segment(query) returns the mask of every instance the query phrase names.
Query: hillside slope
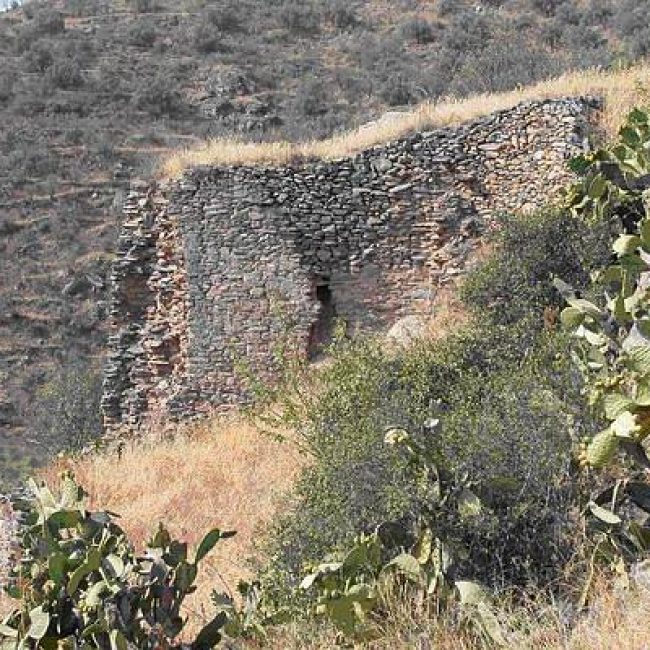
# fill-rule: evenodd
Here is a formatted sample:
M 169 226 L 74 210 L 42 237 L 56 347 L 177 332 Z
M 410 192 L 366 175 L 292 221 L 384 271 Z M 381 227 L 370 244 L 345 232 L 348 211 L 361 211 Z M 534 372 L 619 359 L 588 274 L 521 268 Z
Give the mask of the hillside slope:
M 116 237 L 121 200 L 131 178 L 150 175 L 159 157 L 208 138 L 232 135 L 255 140 L 320 138 L 375 118 L 389 109 L 451 94 L 499 91 L 545 78 L 566 70 L 638 58 L 646 53 L 650 2 L 594 0 L 509 0 L 484 2 L 408 0 L 311 1 L 157 0 L 59 0 L 31 3 L 0 15 L 0 435 L 5 475 L 13 478 L 29 443 L 31 455 L 40 456 L 39 431 L 30 412 L 35 392 L 72 363 L 99 366 L 104 338 L 106 272 Z

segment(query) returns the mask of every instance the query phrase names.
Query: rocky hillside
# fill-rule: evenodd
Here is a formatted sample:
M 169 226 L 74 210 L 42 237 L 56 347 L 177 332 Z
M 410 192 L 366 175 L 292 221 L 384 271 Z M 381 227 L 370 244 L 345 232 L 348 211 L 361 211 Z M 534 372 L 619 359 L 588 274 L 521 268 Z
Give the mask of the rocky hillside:
M 121 201 L 132 178 L 151 175 L 161 155 L 211 136 L 233 135 L 252 140 L 319 138 L 377 117 L 384 112 L 429 98 L 511 88 L 575 68 L 626 62 L 647 54 L 650 4 L 647 0 L 492 0 L 483 2 L 456 0 L 211 0 L 54 0 L 29 3 L 0 15 L 0 442 L 0 463 L 5 478 L 13 478 L 28 456 L 38 457 L 64 441 L 41 445 L 44 425 L 33 414 L 34 401 L 44 400 L 38 387 L 56 388 L 67 368 L 99 367 L 104 339 L 106 273 L 116 239 Z

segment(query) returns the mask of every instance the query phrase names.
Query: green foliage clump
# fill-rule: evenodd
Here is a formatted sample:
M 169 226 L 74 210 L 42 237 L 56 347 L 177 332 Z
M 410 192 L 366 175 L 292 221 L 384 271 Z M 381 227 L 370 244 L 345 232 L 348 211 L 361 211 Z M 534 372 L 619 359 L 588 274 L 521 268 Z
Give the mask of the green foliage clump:
M 98 370 L 79 360 L 59 372 L 38 390 L 29 414 L 30 432 L 42 455 L 52 455 L 62 451 L 77 451 L 99 439 L 103 429 L 100 407 L 102 388 L 101 376 Z
M 604 260 L 608 228 L 583 224 L 576 216 L 553 212 L 528 218 L 505 218 L 495 238 L 492 258 L 469 275 L 463 295 L 474 320 L 468 327 L 434 343 L 423 343 L 400 353 L 387 352 L 382 340 L 349 341 L 340 335 L 331 346 L 329 363 L 315 374 L 293 364 L 281 388 L 267 397 L 280 408 L 282 419 L 300 433 L 305 450 L 314 458 L 297 485 L 294 510 L 277 524 L 269 550 L 273 559 L 269 572 L 279 601 L 298 584 L 305 567 L 333 549 L 346 548 L 360 532 L 369 533 L 386 521 L 408 528 L 424 520 L 443 541 L 458 549 L 458 575 L 490 585 L 544 583 L 552 580 L 575 549 L 573 512 L 581 500 L 582 483 L 573 480 L 572 450 L 577 438 L 597 432 L 599 417 L 585 417 L 581 376 L 565 353 L 569 338 L 555 324 L 561 297 L 552 284 L 553 276 L 562 272 L 580 287 L 588 284 L 588 271 Z M 439 514 L 429 521 L 431 483 L 411 474 L 404 455 L 383 443 L 386 430 L 396 426 L 409 431 L 412 438 L 455 483 L 470 487 L 484 505 L 483 516 L 467 521 Z
M 650 272 L 650 203 L 649 198 L 650 159 L 647 154 L 650 143 L 650 113 L 646 110 L 636 109 L 630 113 L 615 143 L 575 160 L 572 166 L 584 176 L 568 193 L 568 206 L 586 222 L 616 221 L 623 229 L 612 245 L 612 264 L 603 266 L 594 276 L 594 300 L 590 301 L 563 280 L 557 278 L 556 285 L 569 305 L 561 313 L 561 321 L 577 340 L 572 355 L 583 376 L 590 407 L 606 422 L 597 434 L 583 437 L 578 454 L 581 465 L 596 471 L 608 485 L 595 494 L 587 506 L 588 522 L 595 541 L 594 559 L 611 565 L 645 559 L 650 549 L 650 491 L 644 474 L 650 467 L 647 451 L 647 440 L 650 433 L 650 302 L 648 291 Z M 613 477 L 610 468 L 617 465 L 619 469 Z
M 216 543 L 235 534 L 214 529 L 205 536 L 190 561 L 186 544 L 173 539 L 161 524 L 153 536 L 144 555 L 136 555 L 125 533 L 113 520 L 110 512 L 89 512 L 84 505 L 84 493 L 69 473 L 63 476 L 60 494 L 56 498 L 46 486 L 29 483 L 34 499 L 24 504 L 18 562 L 14 565 L 8 592 L 21 606 L 6 617 L 0 626 L 0 637 L 4 647 L 29 648 L 40 650 L 52 648 L 82 648 L 101 650 L 170 650 L 184 648 L 207 650 L 220 641 L 220 631 L 227 616 L 221 612 L 201 630 L 192 644 L 182 644 L 178 639 L 186 623 L 181 616 L 181 607 L 186 596 L 194 591 L 198 565 Z
M 128 42 L 132 45 L 143 48 L 149 48 L 153 46 L 157 37 L 157 31 L 154 25 L 144 20 L 139 20 L 132 23 L 129 28 L 127 34 Z
M 599 150 L 574 162 L 574 166 L 584 173 L 584 179 L 568 194 L 572 210 L 588 220 L 619 219 L 624 230 L 615 241 L 612 248 L 614 263 L 600 270 L 598 277 L 606 292 L 596 304 L 584 298 L 562 279 L 555 282 L 569 305 L 562 312 L 561 319 L 584 344 L 578 348 L 580 367 L 586 379 L 590 402 L 611 424 L 585 447 L 582 458 L 586 464 L 598 468 L 609 464 L 615 457 L 619 447 L 626 449 L 646 467 L 650 468 L 650 463 L 641 444 L 650 433 L 650 301 L 648 297 L 648 279 L 650 271 L 650 203 L 648 193 L 650 130 L 650 113 L 636 108 L 620 131 L 619 141 L 609 148 Z
M 314 615 L 328 618 L 347 638 L 370 639 L 377 633 L 368 614 L 382 607 L 390 594 L 405 588 L 413 599 L 433 598 L 437 612 L 448 611 L 454 602 L 463 608 L 487 604 L 487 592 L 477 583 L 456 579 L 457 569 L 452 547 L 435 534 L 441 530 L 440 521 L 449 520 L 450 515 L 463 523 L 486 514 L 484 505 L 474 492 L 460 482 L 454 482 L 446 471 L 440 469 L 425 448 L 402 429 L 392 429 L 385 435 L 385 443 L 405 453 L 409 470 L 417 486 L 428 491 L 426 521 L 436 522 L 435 529 L 425 523 L 410 530 L 391 524 L 379 525 L 373 533 L 357 535 L 350 547 L 328 556 L 324 562 L 317 563 L 300 583 L 300 589 L 316 594 L 312 606 Z M 488 638 L 499 643 L 501 636 L 487 607 L 479 606 L 473 621 Z
M 532 317 L 540 328 L 543 323 L 541 315 L 546 308 L 560 308 L 564 300 L 553 285 L 553 278 L 562 277 L 581 290 L 588 285 L 591 271 L 602 266 L 609 257 L 611 227 L 607 223 L 587 224 L 581 219 L 562 210 L 544 211 L 528 216 L 500 215 L 490 242 L 498 252 L 487 260 L 482 266 L 468 276 L 461 289 L 462 300 L 474 313 L 496 325 L 507 326 Z

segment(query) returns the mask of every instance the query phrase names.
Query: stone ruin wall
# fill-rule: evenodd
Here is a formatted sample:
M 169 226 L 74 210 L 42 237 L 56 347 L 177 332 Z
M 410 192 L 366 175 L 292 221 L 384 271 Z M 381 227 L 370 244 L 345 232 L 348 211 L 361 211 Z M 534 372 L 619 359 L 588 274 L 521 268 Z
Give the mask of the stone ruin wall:
M 249 166 L 198 168 L 166 186 L 135 186 L 124 206 L 125 219 L 112 272 L 111 324 L 103 409 L 108 430 L 136 429 L 148 418 L 170 419 L 195 416 L 219 406 L 242 401 L 246 397 L 234 366 L 243 359 L 263 375 L 272 367 L 272 349 L 290 327 L 291 335 L 307 355 L 325 338 L 333 315 L 344 319 L 352 332 L 374 331 L 391 325 L 404 316 L 430 314 L 437 289 L 462 272 L 468 255 L 495 213 L 531 209 L 545 204 L 571 179 L 566 160 L 586 149 L 591 113 L 598 103 L 588 98 L 531 102 L 458 126 L 414 134 L 343 159 L 298 164 L 279 168 Z

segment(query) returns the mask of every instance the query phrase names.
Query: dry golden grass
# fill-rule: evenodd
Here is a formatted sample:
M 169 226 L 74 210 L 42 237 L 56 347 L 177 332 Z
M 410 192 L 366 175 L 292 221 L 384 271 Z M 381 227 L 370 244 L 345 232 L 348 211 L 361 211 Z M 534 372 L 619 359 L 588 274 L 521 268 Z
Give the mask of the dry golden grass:
M 239 579 L 251 577 L 247 562 L 254 553 L 253 544 L 257 532 L 270 522 L 278 506 L 292 486 L 304 460 L 289 439 L 281 443 L 264 434 L 241 418 L 218 419 L 177 435 L 172 440 L 144 441 L 126 448 L 119 459 L 116 454 L 100 453 L 76 460 L 61 461 L 73 470 L 78 480 L 90 494 L 91 507 L 113 510 L 121 515 L 120 523 L 138 548 L 142 547 L 159 521 L 163 521 L 174 535 L 194 547 L 209 528 L 217 526 L 224 530 L 237 530 L 236 536 L 219 544 L 201 566 L 195 594 L 189 599 L 188 612 L 191 616 L 190 631 L 202 622 L 204 605 L 208 616 L 211 612 L 209 595 L 212 589 L 233 589 Z M 44 478 L 54 485 L 62 468 L 60 462 L 44 471 Z
M 269 143 L 248 143 L 233 139 L 212 140 L 199 147 L 177 152 L 164 160 L 159 171 L 162 178 L 177 178 L 187 169 L 202 165 L 280 165 L 303 160 L 340 158 L 395 139 L 415 131 L 459 124 L 496 111 L 511 108 L 522 101 L 590 95 L 603 98 L 606 104 L 600 122 L 606 132 L 612 134 L 618 129 L 625 116 L 633 106 L 646 101 L 644 89 L 650 86 L 650 65 L 638 65 L 622 71 L 608 72 L 593 70 L 568 73 L 557 78 L 508 92 L 476 95 L 461 99 L 449 98 L 442 101 L 424 103 L 409 111 L 398 114 L 392 119 L 383 119 L 371 124 L 324 140 L 304 143 L 275 142 Z
M 508 646 L 514 650 L 649 650 L 650 638 L 647 623 L 647 614 L 650 607 L 650 591 L 642 588 L 616 592 L 609 580 L 602 578 L 598 584 L 598 594 L 588 612 L 581 616 L 573 627 L 569 626 L 557 603 L 541 598 L 527 606 L 510 606 L 506 604 L 494 611 Z M 412 598 L 396 597 L 387 601 L 387 615 L 377 629 L 376 640 L 361 646 L 370 650 L 488 650 L 496 646 L 469 628 L 458 629 L 453 617 L 437 616 L 427 600 L 415 605 Z M 273 631 L 266 647 L 287 650 L 313 650 L 338 648 L 336 632 L 332 628 L 311 624 L 290 624 Z

